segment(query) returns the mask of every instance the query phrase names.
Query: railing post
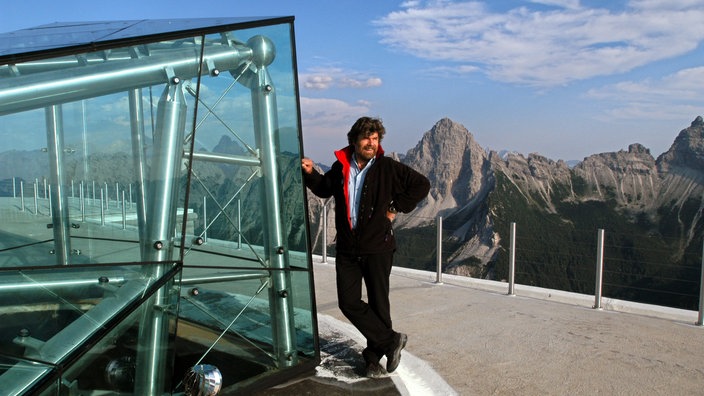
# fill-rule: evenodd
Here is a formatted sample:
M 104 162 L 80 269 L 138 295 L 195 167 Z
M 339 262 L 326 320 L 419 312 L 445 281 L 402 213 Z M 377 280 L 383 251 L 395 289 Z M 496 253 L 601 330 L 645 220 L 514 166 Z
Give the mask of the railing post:
M 241 199 L 238 199 L 237 204 L 237 211 L 238 215 L 237 219 L 238 239 L 238 250 L 242 250 L 242 222 L 241 203 Z
M 38 196 L 39 192 L 38 187 L 38 181 L 39 180 L 35 179 L 34 188 L 34 214 L 37 215 L 38 215 Z
M 85 210 L 86 212 L 85 201 L 84 188 L 84 184 L 82 180 L 79 185 L 80 190 L 79 193 L 79 201 L 81 216 L 81 222 L 85 222 L 86 215 Z
M 442 216 L 437 216 L 437 240 L 436 242 L 437 246 L 436 251 L 437 249 L 437 259 L 436 268 L 437 270 L 436 275 L 436 279 L 435 284 L 442 284 L 442 238 L 443 220 Z
M 206 243 L 208 238 L 207 235 L 207 230 L 208 226 L 207 219 L 207 198 L 205 195 L 203 198 L 203 214 L 202 212 L 203 220 L 203 227 L 204 227 L 202 235 L 203 237 L 203 242 Z
M 702 326 L 704 323 L 704 291 L 702 290 L 704 287 L 704 241 L 703 239 L 702 248 L 702 266 L 700 280 L 700 287 L 699 308 L 698 319 L 696 323 L 697 325 Z
M 597 262 L 596 270 L 595 291 L 595 300 L 594 309 L 601 309 L 602 286 L 603 274 L 604 233 L 604 229 L 598 229 Z
M 327 263 L 327 200 L 322 206 L 322 244 L 322 263 Z
M 127 212 L 126 214 L 125 197 L 125 191 L 123 190 L 121 191 L 122 199 L 122 229 L 125 230 L 126 228 L 126 218 Z
M 100 192 L 100 212 L 101 226 L 104 226 L 105 224 L 105 214 L 104 197 L 103 190 L 101 187 Z
M 511 221 L 510 226 L 510 242 L 509 259 L 509 263 L 508 284 L 509 282 L 508 291 L 508 295 L 515 296 L 515 258 L 516 236 L 516 223 Z
M 24 186 L 24 180 L 21 180 L 20 183 L 20 191 L 21 207 L 21 211 L 23 212 L 25 211 L 25 207 Z

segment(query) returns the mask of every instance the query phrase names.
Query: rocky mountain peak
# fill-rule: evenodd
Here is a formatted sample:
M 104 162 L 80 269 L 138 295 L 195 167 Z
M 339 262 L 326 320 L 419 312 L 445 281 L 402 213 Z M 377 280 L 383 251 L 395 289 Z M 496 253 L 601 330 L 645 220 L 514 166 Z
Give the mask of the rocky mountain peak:
M 653 205 L 658 194 L 661 183 L 654 157 L 650 154 L 650 150 L 640 144 L 636 143 L 628 146 L 628 151 L 620 150 L 616 152 L 602 153 L 589 156 L 573 168 L 575 175 L 585 181 L 586 189 L 582 193 L 581 200 L 595 199 L 600 200 L 615 199 L 618 204 L 625 208 L 632 207 L 648 207 Z
M 214 146 L 212 151 L 215 153 L 240 154 L 244 154 L 244 150 L 240 144 L 227 135 L 222 135 L 218 143 Z
M 661 172 L 667 172 L 674 168 L 680 168 L 680 171 L 694 170 L 698 172 L 704 169 L 704 121 L 701 116 L 697 116 L 688 128 L 683 129 L 676 138 L 669 150 L 658 157 L 657 162 Z
M 646 154 L 650 155 L 650 150 L 642 145 L 638 143 L 635 143 L 628 146 L 628 152 L 634 154 Z
M 426 204 L 420 208 L 421 212 L 426 212 L 436 214 L 450 208 L 461 208 L 473 201 L 483 188 L 487 185 L 486 180 L 489 171 L 487 154 L 465 127 L 447 118 L 442 118 L 430 130 L 425 133 L 419 142 L 413 149 L 409 150 L 404 158 L 405 163 L 427 176 L 431 183 L 431 189 Z

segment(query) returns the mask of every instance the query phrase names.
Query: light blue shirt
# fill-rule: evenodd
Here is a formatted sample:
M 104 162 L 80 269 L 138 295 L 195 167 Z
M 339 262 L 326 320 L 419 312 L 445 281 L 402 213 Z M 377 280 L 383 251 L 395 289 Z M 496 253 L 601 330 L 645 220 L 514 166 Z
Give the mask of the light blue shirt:
M 348 206 L 350 209 L 350 215 L 352 227 L 354 230 L 357 225 L 357 220 L 365 175 L 373 163 L 375 159 L 374 157 L 368 162 L 364 168 L 360 170 L 357 164 L 355 155 L 353 152 L 352 157 L 348 181 Z

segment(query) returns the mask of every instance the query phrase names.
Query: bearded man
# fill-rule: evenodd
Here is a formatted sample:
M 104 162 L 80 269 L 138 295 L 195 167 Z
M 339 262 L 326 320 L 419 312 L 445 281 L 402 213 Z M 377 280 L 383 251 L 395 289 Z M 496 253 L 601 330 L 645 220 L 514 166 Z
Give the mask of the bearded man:
M 386 372 L 391 373 L 399 366 L 402 349 L 406 346 L 408 335 L 394 331 L 392 325 L 389 294 L 389 281 L 396 244 L 392 223 L 398 212 L 409 213 L 428 195 L 430 184 L 426 177 L 409 167 L 384 155 L 381 142 L 385 134 L 385 129 L 380 118 L 360 117 L 347 134 L 348 146 L 335 152 L 336 160 L 329 171 L 322 175 L 314 169 L 312 159 L 302 158 L 302 167 L 306 186 L 316 195 L 322 198 L 335 197 L 336 250 L 335 262 L 338 303 L 342 312 L 367 340 L 367 345 L 363 352 L 368 377 L 378 377 L 386 375 L 379 359 L 386 356 Z M 366 287 L 368 302 L 362 301 L 362 281 Z

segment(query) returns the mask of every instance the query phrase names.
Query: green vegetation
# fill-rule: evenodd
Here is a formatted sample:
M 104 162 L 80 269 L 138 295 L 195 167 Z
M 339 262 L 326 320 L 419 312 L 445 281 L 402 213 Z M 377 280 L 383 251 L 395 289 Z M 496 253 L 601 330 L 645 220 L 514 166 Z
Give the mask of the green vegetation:
M 395 234 L 398 245 L 397 251 L 395 255 L 395 265 L 401 266 L 407 268 L 431 271 L 436 271 L 437 252 L 436 241 L 437 230 L 435 225 L 408 229 L 395 230 Z
M 677 254 L 681 238 L 671 238 L 682 234 L 699 209 L 699 203 L 693 200 L 686 203 L 677 214 L 673 205 L 660 211 L 661 221 L 655 225 L 643 213 L 634 215 L 617 211 L 615 200 L 578 202 L 554 201 L 558 213 L 549 213 L 529 203 L 503 175 L 497 173 L 497 187 L 490 197 L 495 230 L 502 236 L 502 250 L 493 264 L 497 279 L 507 279 L 508 265 L 509 229 L 511 221 L 516 223 L 516 283 L 590 294 L 594 293 L 597 253 L 597 229 L 605 229 L 603 286 L 602 296 L 694 310 L 698 309 L 698 280 L 701 263 L 701 224 L 693 242 L 687 244 L 682 254 Z M 573 177 L 573 188 L 584 191 L 584 186 L 577 177 Z

